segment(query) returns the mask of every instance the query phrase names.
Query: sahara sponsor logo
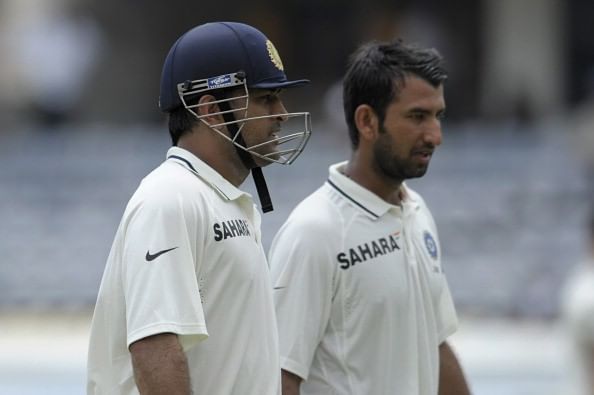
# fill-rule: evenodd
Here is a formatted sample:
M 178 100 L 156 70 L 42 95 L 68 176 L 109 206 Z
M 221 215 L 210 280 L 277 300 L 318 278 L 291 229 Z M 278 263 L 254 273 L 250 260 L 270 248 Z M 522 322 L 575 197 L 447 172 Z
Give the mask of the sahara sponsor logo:
M 360 263 L 388 254 L 400 249 L 397 240 L 400 232 L 395 233 L 369 242 L 364 243 L 340 253 L 337 256 L 337 260 L 340 264 L 340 268 L 344 270 L 348 269 Z
M 229 238 L 244 236 L 251 236 L 248 221 L 244 219 L 236 219 L 232 220 L 223 221 L 220 223 L 215 223 L 213 226 L 214 236 L 214 240 L 217 241 L 225 240 Z

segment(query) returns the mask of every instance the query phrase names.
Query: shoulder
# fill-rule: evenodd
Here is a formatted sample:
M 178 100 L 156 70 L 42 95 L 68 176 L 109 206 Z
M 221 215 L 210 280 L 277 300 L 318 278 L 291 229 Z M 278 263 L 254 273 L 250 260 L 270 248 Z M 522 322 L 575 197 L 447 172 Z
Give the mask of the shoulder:
M 285 224 L 286 227 L 297 228 L 302 231 L 307 230 L 314 232 L 325 232 L 333 230 L 342 222 L 343 213 L 333 200 L 332 196 L 328 192 L 327 187 L 324 183 L 319 189 L 315 191 L 296 206 L 289 216 Z
M 308 247 L 310 251 L 319 251 L 328 249 L 340 242 L 342 231 L 343 216 L 341 212 L 331 200 L 322 186 L 297 205 L 277 233 L 273 241 L 272 247 L 273 251 L 279 249 L 284 250 L 304 247 Z
M 407 186 L 404 186 L 406 193 L 411 201 L 416 205 L 419 216 L 418 219 L 427 218 L 430 222 L 434 222 L 432 214 L 425 200 L 419 193 Z
M 204 183 L 204 182 L 176 164 L 169 162 L 164 162 L 143 179 L 128 204 L 127 211 L 142 211 L 151 214 L 159 212 L 171 213 L 176 212 L 182 212 L 186 215 L 198 215 L 207 210 L 208 205 L 205 201 L 208 194 L 212 192 Z
M 428 210 L 427 204 L 426 203 L 424 199 L 418 192 L 406 185 L 404 185 L 405 192 L 408 196 L 408 198 L 421 206 L 424 210 Z
M 144 189 L 157 196 L 167 196 L 185 194 L 192 194 L 209 189 L 202 179 L 196 176 L 186 169 L 175 162 L 170 161 L 166 161 L 155 169 L 144 178 L 141 183 L 139 189 Z

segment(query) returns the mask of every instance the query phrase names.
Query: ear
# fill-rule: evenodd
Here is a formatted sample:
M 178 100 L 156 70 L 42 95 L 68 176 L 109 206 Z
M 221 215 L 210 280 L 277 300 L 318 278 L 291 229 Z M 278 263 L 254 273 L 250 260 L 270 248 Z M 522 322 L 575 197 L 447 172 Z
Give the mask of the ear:
M 377 115 L 373 109 L 367 104 L 363 104 L 358 106 L 355 110 L 354 117 L 355 124 L 359 133 L 360 140 L 371 141 L 375 140 L 378 134 L 379 124 L 379 120 Z
M 213 124 L 221 122 L 220 117 L 221 117 L 220 112 L 221 111 L 217 103 L 214 102 L 217 100 L 213 95 L 202 95 L 198 101 L 198 105 L 195 109 L 197 115 L 209 123 L 213 123 Z

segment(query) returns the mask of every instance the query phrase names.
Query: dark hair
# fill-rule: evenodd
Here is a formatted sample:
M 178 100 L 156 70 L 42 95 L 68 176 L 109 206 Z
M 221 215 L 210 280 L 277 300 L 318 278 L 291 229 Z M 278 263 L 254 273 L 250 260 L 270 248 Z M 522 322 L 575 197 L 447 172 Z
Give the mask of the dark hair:
M 189 132 L 192 128 L 199 120 L 192 114 L 182 106 L 175 109 L 169 113 L 168 126 L 173 146 L 177 146 L 180 137 L 184 134 Z
M 180 106 L 169 113 L 168 125 L 173 147 L 177 145 L 180 137 L 184 134 L 190 132 L 193 126 L 199 122 L 199 121 L 192 113 L 182 106 Z M 197 104 L 202 96 L 206 94 L 209 94 L 214 96 L 216 100 L 228 99 L 233 96 L 233 93 L 239 89 L 237 88 L 224 88 L 201 93 L 185 99 L 187 104 L 190 105 Z M 224 105 L 219 102 L 219 106 Z
M 354 113 L 357 107 L 362 104 L 367 104 L 375 111 L 382 125 L 384 121 L 387 107 L 393 100 L 397 98 L 406 76 L 411 74 L 425 80 L 436 87 L 443 83 L 447 78 L 447 73 L 443 67 L 443 59 L 436 49 L 426 49 L 404 44 L 400 39 L 389 42 L 371 41 L 360 46 L 350 57 L 343 83 L 343 103 L 345 116 L 349 131 L 352 147 L 356 148 L 359 143 L 359 134 L 354 119 Z

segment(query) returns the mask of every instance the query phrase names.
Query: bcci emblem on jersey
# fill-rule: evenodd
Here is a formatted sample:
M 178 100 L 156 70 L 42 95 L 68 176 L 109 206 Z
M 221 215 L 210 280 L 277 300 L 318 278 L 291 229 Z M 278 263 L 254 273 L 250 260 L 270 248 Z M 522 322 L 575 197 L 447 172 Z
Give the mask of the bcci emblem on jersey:
M 425 231 L 424 234 L 424 240 L 426 248 L 429 254 L 433 259 L 437 259 L 438 254 L 437 245 L 432 235 L 427 231 Z

